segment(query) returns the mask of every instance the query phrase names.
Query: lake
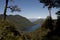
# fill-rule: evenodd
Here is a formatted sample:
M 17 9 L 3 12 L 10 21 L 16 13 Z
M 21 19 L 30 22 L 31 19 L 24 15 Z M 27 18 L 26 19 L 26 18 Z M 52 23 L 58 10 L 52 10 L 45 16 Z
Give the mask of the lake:
M 21 31 L 29 32 L 33 31 L 37 29 L 42 25 L 39 24 L 37 24 L 32 26 L 31 27 L 25 28 Z

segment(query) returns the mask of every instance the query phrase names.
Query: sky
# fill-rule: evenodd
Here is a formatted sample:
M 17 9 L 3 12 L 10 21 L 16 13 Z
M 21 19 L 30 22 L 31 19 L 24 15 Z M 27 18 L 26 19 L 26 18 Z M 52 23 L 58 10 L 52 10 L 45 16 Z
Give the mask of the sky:
M 11 10 L 7 9 L 7 15 L 19 15 L 23 16 L 27 18 L 46 18 L 49 14 L 48 8 L 47 7 L 43 8 L 43 4 L 42 4 L 37 0 L 14 0 L 13 2 L 9 1 L 9 5 L 7 6 L 12 5 L 18 5 L 19 8 L 21 8 L 21 12 L 13 12 L 13 13 L 9 11 Z M 0 0 L 0 14 L 3 14 L 5 2 L 4 0 Z M 52 11 L 52 18 L 56 19 L 54 18 L 56 18 L 56 14 L 55 13 L 59 10 L 55 8 L 54 8 L 50 11 Z

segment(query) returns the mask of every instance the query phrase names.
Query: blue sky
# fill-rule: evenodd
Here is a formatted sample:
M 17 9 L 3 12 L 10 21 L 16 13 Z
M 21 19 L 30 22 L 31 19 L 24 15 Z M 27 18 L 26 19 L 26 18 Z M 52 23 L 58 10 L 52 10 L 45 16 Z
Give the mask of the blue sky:
M 11 13 L 9 9 L 7 11 L 8 16 L 9 15 L 13 14 L 11 15 L 17 15 L 15 14 L 19 15 L 18 14 L 27 18 L 37 18 L 41 17 L 44 18 L 48 16 L 49 15 L 48 12 L 49 14 L 47 7 L 45 8 L 43 8 L 43 4 L 39 3 L 39 1 L 37 0 L 16 0 L 13 2 L 9 2 L 9 5 L 17 5 L 21 8 L 21 12 L 17 12 Z M 0 0 L 0 14 L 3 14 L 3 12 L 5 1 L 4 0 Z M 58 9 L 54 8 L 52 10 L 52 17 L 55 18 L 56 18 L 55 11 L 56 13 Z

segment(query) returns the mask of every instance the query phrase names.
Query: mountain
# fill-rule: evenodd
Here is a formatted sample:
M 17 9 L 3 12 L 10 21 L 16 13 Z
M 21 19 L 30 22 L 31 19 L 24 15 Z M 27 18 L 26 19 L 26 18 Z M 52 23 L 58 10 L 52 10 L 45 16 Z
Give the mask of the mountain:
M 30 21 L 33 22 L 39 19 L 37 18 L 29 18 Z
M 18 29 L 20 30 L 21 28 L 21 30 L 26 27 L 32 26 L 34 24 L 31 22 L 26 18 L 19 15 L 7 15 L 7 20 L 15 24 Z M 0 15 L 0 21 L 3 17 L 3 15 Z
M 45 19 L 41 18 L 39 19 L 35 21 L 34 20 L 34 24 L 40 24 L 40 26 L 43 22 L 44 20 Z
M 29 18 L 29 20 L 35 24 L 40 24 L 38 23 L 42 24 L 42 22 L 43 22 L 45 18 Z

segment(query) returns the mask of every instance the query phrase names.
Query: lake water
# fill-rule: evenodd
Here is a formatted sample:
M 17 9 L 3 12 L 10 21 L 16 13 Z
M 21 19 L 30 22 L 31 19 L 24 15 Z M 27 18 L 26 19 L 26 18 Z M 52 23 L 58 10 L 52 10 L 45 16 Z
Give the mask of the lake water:
M 36 24 L 36 25 L 26 28 L 23 29 L 23 31 L 29 32 L 33 31 L 37 29 L 41 26 L 40 24 Z

